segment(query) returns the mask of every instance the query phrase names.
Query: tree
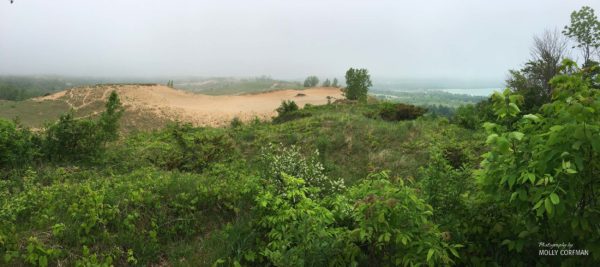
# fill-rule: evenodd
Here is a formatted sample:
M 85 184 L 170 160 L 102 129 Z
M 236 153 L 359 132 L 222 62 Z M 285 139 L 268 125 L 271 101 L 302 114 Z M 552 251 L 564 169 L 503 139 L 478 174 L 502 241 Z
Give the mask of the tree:
M 367 99 L 368 88 L 372 86 L 372 83 L 367 69 L 358 69 L 350 68 L 346 73 L 345 77 L 347 86 L 344 92 L 347 99 L 352 100 L 366 101 Z
M 592 59 L 593 54 L 597 52 L 600 45 L 600 22 L 595 14 L 593 9 L 587 6 L 583 6 L 579 11 L 575 11 L 571 13 L 571 25 L 565 26 L 563 33 L 570 38 L 574 40 L 577 44 L 575 47 L 579 48 L 584 60 L 582 64 L 585 64 Z
M 529 112 L 533 112 L 542 105 L 550 101 L 552 94 L 552 88 L 549 82 L 552 78 L 560 73 L 561 61 L 565 58 L 566 52 L 566 41 L 557 30 L 551 31 L 547 30 L 540 36 L 534 36 L 534 43 L 531 52 L 531 58 L 521 70 L 510 70 L 510 76 L 506 82 L 507 86 L 513 91 L 523 95 L 525 99 L 525 103 L 523 107 L 524 111 Z
M 334 87 L 339 87 L 338 80 L 337 78 L 334 78 L 332 83 L 331 86 Z
M 167 87 L 173 88 L 174 86 L 174 84 L 173 80 L 168 80 L 167 85 Z
M 331 83 L 329 79 L 326 79 L 322 84 L 323 87 L 330 87 L 331 85 Z
M 319 81 L 318 77 L 314 76 L 309 76 L 305 79 L 304 83 L 304 87 L 314 87 L 318 85 Z
M 32 161 L 39 155 L 39 138 L 33 133 L 27 129 L 22 127 L 17 123 L 0 118 L 0 170 L 7 168 L 8 169 L 14 169 L 20 167 L 24 167 L 32 163 Z
M 124 110 L 117 93 L 114 91 L 112 91 L 107 102 L 105 106 L 106 110 L 100 115 L 99 125 L 104 135 L 103 139 L 105 142 L 110 141 L 114 141 L 118 139 L 118 131 L 119 125 L 118 123 L 123 114 Z

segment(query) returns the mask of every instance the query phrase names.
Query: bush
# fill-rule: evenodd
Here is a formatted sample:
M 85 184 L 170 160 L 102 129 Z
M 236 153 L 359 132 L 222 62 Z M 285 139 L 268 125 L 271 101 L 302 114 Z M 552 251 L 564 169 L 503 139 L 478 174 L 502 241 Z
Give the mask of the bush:
M 94 266 L 105 263 L 117 266 L 146 265 L 164 260 L 169 247 L 183 240 L 193 243 L 198 241 L 195 236 L 208 234 L 207 226 L 213 224 L 217 225 L 232 218 L 251 201 L 254 194 L 256 181 L 234 165 L 223 165 L 215 164 L 205 175 L 162 172 L 147 168 L 141 168 L 129 174 L 110 176 L 103 176 L 98 179 L 88 179 L 77 173 L 68 175 L 58 172 L 53 174 L 67 180 L 44 186 L 38 183 L 38 175 L 31 171 L 24 180 L 28 181 L 25 185 L 26 190 L 10 193 L 10 200 L 0 198 L 0 265 L 13 266 L 35 265 L 40 266 L 54 266 L 61 265 L 72 266 L 90 264 Z M 0 182 L 0 193 L 6 190 Z
M 123 113 L 123 109 L 117 94 L 113 90 L 106 104 L 106 110 L 100 114 L 99 120 L 85 119 L 75 119 L 72 113 L 62 115 L 57 122 L 46 126 L 44 142 L 44 153 L 49 160 L 56 161 L 88 161 L 97 160 L 103 153 L 107 142 L 117 140 L 119 127 L 118 123 Z
M 45 131 L 44 146 L 44 153 L 49 160 L 54 161 L 90 161 L 99 156 L 103 151 L 104 137 L 100 131 L 97 122 L 89 119 L 74 119 L 72 112 L 61 116 L 57 122 L 47 127 Z
M 19 167 L 23 167 L 32 163 L 33 160 L 39 156 L 40 152 L 40 142 L 39 138 L 27 129 L 21 128 L 14 123 L 0 118 L 0 169 L 11 169 Z
M 478 112 L 473 104 L 469 104 L 467 105 L 462 105 L 457 108 L 453 118 L 454 122 L 463 127 L 469 129 L 476 129 L 481 126 L 481 121 L 479 117 Z
M 252 264 L 282 266 L 344 266 L 437 265 L 447 265 L 452 263 L 451 254 L 457 256 L 456 248 L 461 247 L 444 242 L 437 226 L 430 221 L 431 207 L 416 196 L 415 192 L 402 184 L 395 184 L 389 181 L 386 173 L 373 175 L 349 190 L 347 194 L 332 198 L 325 204 L 309 197 L 311 189 L 303 180 L 283 173 L 279 185 L 268 183 L 259 190 L 252 216 L 255 220 L 252 224 L 256 232 L 253 246 L 247 246 L 245 251 L 230 259 L 232 265 L 239 264 L 248 265 Z
M 377 113 L 380 118 L 387 121 L 393 121 L 412 120 L 417 118 L 421 116 L 427 112 L 427 110 L 423 108 L 407 104 L 397 103 L 384 102 L 378 105 L 377 104 L 378 109 Z
M 308 158 L 302 155 L 299 148 L 295 146 L 285 147 L 281 145 L 276 146 L 272 144 L 261 152 L 260 158 L 263 178 L 267 179 L 275 185 L 280 191 L 283 190 L 283 175 L 285 174 L 305 180 L 306 186 L 313 188 L 317 188 L 318 192 L 311 193 L 310 196 L 325 196 L 338 193 L 345 188 L 343 179 L 336 179 L 328 178 L 324 173 L 324 167 L 319 161 L 319 153 L 316 149 Z
M 243 123 L 240 118 L 236 116 L 236 117 L 233 118 L 230 123 L 230 127 L 233 128 L 237 128 L 243 126 Z
M 451 162 L 446 159 L 446 152 L 433 147 L 427 166 L 420 169 L 420 178 L 419 182 L 426 201 L 434 208 L 434 221 L 440 224 L 443 229 L 447 231 L 452 231 L 454 236 L 462 218 L 458 214 L 463 214 L 465 210 L 469 209 L 468 203 L 463 194 L 473 191 L 475 188 L 475 182 L 471 174 L 471 170 L 464 162 L 454 167 Z
M 144 155 L 143 157 L 154 165 L 166 170 L 175 170 L 197 172 L 201 172 L 211 164 L 218 162 L 228 161 L 237 155 L 233 141 L 223 130 L 217 129 L 195 129 L 188 125 L 174 124 L 164 134 L 162 139 L 145 145 L 143 149 Z
M 299 109 L 298 105 L 292 100 L 288 100 L 286 101 L 282 101 L 282 104 L 276 110 L 278 114 L 277 117 L 274 117 L 273 120 L 274 123 L 281 123 L 301 118 L 307 117 L 311 115 L 310 113 Z
M 335 214 L 343 218 L 349 215 L 352 220 L 350 229 L 353 240 L 361 248 L 363 259 L 362 265 L 378 266 L 401 265 L 407 266 L 424 264 L 433 265 L 447 265 L 452 263 L 451 255 L 458 257 L 457 249 L 461 245 L 451 245 L 442 240 L 442 234 L 439 230 L 437 225 L 431 221 L 432 211 L 431 207 L 422 200 L 418 198 L 414 190 L 405 186 L 401 179 L 395 184 L 390 181 L 386 172 L 371 175 L 349 190 L 347 196 L 349 201 L 339 214 Z
M 297 104 L 292 100 L 283 100 L 281 104 L 276 110 L 278 114 L 278 116 L 282 116 L 289 113 L 299 110 L 299 108 Z
M 505 231 L 513 235 L 502 242 L 511 251 L 532 253 L 538 250 L 537 240 L 551 240 L 555 241 L 568 240 L 577 248 L 589 250 L 590 256 L 567 265 L 592 265 L 600 259 L 600 240 L 599 229 L 600 214 L 598 210 L 599 196 L 594 192 L 598 182 L 598 175 L 600 168 L 600 91 L 592 86 L 574 62 L 568 60 L 563 62 L 568 74 L 556 76 L 550 81 L 554 91 L 553 101 L 541 108 L 542 114 L 529 114 L 521 116 L 519 106 L 523 98 L 508 91 L 493 94 L 493 106 L 498 117 L 506 119 L 503 124 L 485 123 L 484 126 L 489 135 L 487 141 L 490 151 L 483 156 L 482 171 L 478 174 L 486 191 L 501 203 L 509 203 L 513 219 L 518 222 Z M 548 258 L 552 265 L 558 264 L 558 258 Z

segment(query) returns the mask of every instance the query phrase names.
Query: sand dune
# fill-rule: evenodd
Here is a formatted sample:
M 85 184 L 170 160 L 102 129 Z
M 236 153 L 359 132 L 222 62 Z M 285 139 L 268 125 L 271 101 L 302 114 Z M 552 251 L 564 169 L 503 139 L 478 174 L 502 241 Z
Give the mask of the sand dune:
M 215 96 L 204 95 L 175 89 L 159 85 L 148 86 L 142 85 L 100 85 L 100 86 L 76 88 L 63 91 L 44 97 L 37 98 L 36 101 L 52 100 L 59 101 L 64 101 L 74 109 L 81 109 L 99 100 L 105 100 L 113 89 L 119 94 L 124 105 L 129 110 L 133 110 L 168 119 L 189 122 L 197 126 L 219 126 L 228 124 L 232 118 L 237 117 L 245 121 L 258 117 L 262 119 L 269 119 L 276 114 L 275 110 L 283 100 L 293 100 L 301 107 L 308 103 L 317 105 L 327 103 L 328 96 L 338 99 L 343 98 L 339 88 L 314 88 L 303 90 L 282 90 L 255 94 L 239 95 Z M 299 97 L 298 94 L 305 94 Z

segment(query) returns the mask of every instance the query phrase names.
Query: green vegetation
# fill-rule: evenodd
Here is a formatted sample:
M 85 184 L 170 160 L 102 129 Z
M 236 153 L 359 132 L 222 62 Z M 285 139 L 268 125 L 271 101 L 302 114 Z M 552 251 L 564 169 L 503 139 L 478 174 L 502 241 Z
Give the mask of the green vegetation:
M 303 86 L 306 87 L 316 87 L 318 85 L 319 81 L 318 77 L 316 76 L 308 76 L 305 80 Z
M 174 85 L 176 88 L 210 95 L 227 95 L 240 94 L 257 93 L 275 90 L 290 89 L 303 89 L 302 84 L 298 82 L 278 80 L 276 80 L 266 76 L 261 77 L 236 79 L 238 78 L 223 78 L 193 79 L 189 81 L 181 81 Z
M 567 36 L 575 41 L 583 57 L 583 62 L 585 66 L 591 60 L 593 55 L 600 47 L 600 22 L 595 14 L 593 9 L 587 6 L 583 6 L 579 11 L 572 12 L 571 17 L 571 24 L 566 26 L 565 27 L 563 33 Z
M 452 108 L 457 108 L 462 105 L 475 104 L 486 99 L 486 97 L 457 94 L 434 90 L 421 92 L 407 91 L 391 91 L 373 90 L 372 94 L 379 99 L 394 102 L 398 102 L 411 104 L 419 106 L 444 106 Z
M 346 84 L 346 88 L 344 89 L 344 93 L 345 97 L 349 100 L 357 100 L 361 102 L 365 102 L 367 100 L 368 90 L 372 85 L 371 79 L 367 69 L 357 69 L 351 68 L 345 73 Z
M 2 121 L 0 145 L 3 149 L 0 214 L 0 251 L 5 265 L 149 265 L 158 263 L 193 266 L 228 265 L 284 266 L 329 265 L 555 265 L 559 263 L 593 265 L 600 261 L 596 187 L 600 133 L 600 96 L 588 77 L 572 62 L 563 62 L 565 72 L 550 81 L 557 95 L 535 114 L 523 114 L 520 109 L 524 97 L 509 91 L 495 94 L 489 101 L 466 110 L 466 114 L 488 110 L 494 114 L 483 129 L 476 127 L 462 128 L 463 120 L 424 116 L 422 107 L 384 102 L 333 104 L 300 108 L 291 101 L 282 102 L 278 117 L 301 114 L 276 123 L 255 122 L 224 128 L 198 128 L 176 124 L 159 131 L 134 134 L 120 139 L 115 133 L 121 110 L 116 94 L 111 96 L 104 112 L 95 119 L 72 119 L 67 115 L 41 133 L 33 133 L 11 122 Z M 570 241 L 575 248 L 589 251 L 588 257 L 535 257 L 539 242 Z

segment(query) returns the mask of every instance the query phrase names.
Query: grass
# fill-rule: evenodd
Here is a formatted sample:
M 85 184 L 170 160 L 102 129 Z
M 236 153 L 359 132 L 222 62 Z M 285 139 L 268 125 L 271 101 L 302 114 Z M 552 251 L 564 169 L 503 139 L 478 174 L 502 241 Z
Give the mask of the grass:
M 255 93 L 269 91 L 287 89 L 303 89 L 303 85 L 298 82 L 292 82 L 272 79 L 262 77 L 264 78 L 249 78 L 245 79 L 225 78 L 214 78 L 202 82 L 190 83 L 175 83 L 176 88 L 209 95 L 230 95 L 250 93 Z
M 38 128 L 42 127 L 45 123 L 55 121 L 60 115 L 69 111 L 69 106 L 65 103 L 61 101 L 37 101 L 27 100 L 25 101 L 0 101 L 0 118 L 3 118 L 11 120 L 17 120 L 27 127 Z
M 299 146 L 308 153 L 313 150 L 318 150 L 322 161 L 329 175 L 333 177 L 343 177 L 350 185 L 373 171 L 390 170 L 393 175 L 404 177 L 415 177 L 422 162 L 426 162 L 428 156 L 427 152 L 431 146 L 438 145 L 448 138 L 454 139 L 458 142 L 464 142 L 471 141 L 474 132 L 446 123 L 445 120 L 423 117 L 415 121 L 390 122 L 379 119 L 368 118 L 365 114 L 372 110 L 373 106 L 353 105 L 326 105 L 310 107 L 304 110 L 310 116 L 280 124 L 269 124 L 247 125 L 230 130 L 231 134 L 247 158 L 252 158 L 268 143 L 280 143 Z

